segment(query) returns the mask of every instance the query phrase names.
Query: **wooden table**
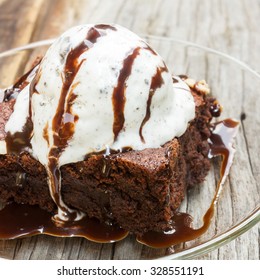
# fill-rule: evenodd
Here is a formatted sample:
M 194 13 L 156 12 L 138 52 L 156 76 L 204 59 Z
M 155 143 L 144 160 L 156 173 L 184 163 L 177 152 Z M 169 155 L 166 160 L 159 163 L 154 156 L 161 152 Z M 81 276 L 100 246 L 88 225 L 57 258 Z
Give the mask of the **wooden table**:
M 176 38 L 190 41 L 223 51 L 247 63 L 253 68 L 260 71 L 260 37 L 259 33 L 260 0 L 193 0 L 105 0 L 21 0 L 0 0 L 0 52 L 5 50 L 32 42 L 57 36 L 71 26 L 83 23 L 114 22 L 122 25 L 139 34 L 148 34 L 164 36 L 172 36 Z M 141 244 L 130 245 L 136 248 L 127 247 L 123 250 L 125 255 L 120 254 L 120 250 L 108 245 L 100 245 L 78 239 L 72 245 L 67 239 L 50 239 L 41 236 L 20 240 L 0 241 L 0 257 L 19 259 L 89 259 L 130 258 L 134 256 L 128 251 L 139 250 L 141 257 L 146 258 L 157 255 L 152 251 L 142 254 Z M 230 243 L 199 258 L 204 259 L 259 259 L 259 226 L 256 226 Z M 259 195 L 259 165 L 254 174 L 253 180 L 258 180 L 257 186 Z M 52 250 L 48 250 L 48 246 L 52 246 Z

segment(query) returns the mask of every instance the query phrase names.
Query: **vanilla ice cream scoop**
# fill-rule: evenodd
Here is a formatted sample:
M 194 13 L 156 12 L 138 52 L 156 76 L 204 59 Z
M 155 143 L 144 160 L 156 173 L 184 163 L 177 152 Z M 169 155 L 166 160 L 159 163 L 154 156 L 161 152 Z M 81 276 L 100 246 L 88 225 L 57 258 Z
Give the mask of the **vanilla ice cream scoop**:
M 69 210 L 63 202 L 60 196 L 61 181 L 59 167 L 65 164 L 83 160 L 87 154 L 105 151 L 107 155 L 111 149 L 120 151 L 126 147 L 130 147 L 135 150 L 159 147 L 175 137 L 181 136 L 187 128 L 188 122 L 195 117 L 195 106 L 193 98 L 187 85 L 179 79 L 174 84 L 172 78 L 162 58 L 145 42 L 138 36 L 126 29 L 117 25 L 97 24 L 99 25 L 83 25 L 72 28 L 59 37 L 48 50 L 38 67 L 36 73 L 29 83 L 18 95 L 13 114 L 5 127 L 10 139 L 30 126 L 31 132 L 26 134 L 30 143 L 29 151 L 45 166 L 49 177 L 49 184 L 52 196 L 59 209 L 59 216 L 61 220 L 66 220 L 69 213 L 75 212 Z M 76 213 L 74 219 L 79 219 L 80 215 Z

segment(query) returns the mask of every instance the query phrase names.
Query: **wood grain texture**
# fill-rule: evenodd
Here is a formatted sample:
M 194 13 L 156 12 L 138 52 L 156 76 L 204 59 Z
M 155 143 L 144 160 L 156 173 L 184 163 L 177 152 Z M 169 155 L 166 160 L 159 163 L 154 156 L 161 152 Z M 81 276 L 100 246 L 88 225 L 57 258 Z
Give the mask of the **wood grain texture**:
M 259 0 L 116 0 L 111 1 L 103 0 L 34 0 L 0 0 L 0 52 L 33 41 L 56 37 L 68 28 L 81 23 L 114 22 L 122 25 L 139 34 L 148 34 L 173 37 L 198 43 L 227 53 L 247 63 L 256 70 L 260 72 L 260 37 L 259 32 L 260 4 Z M 168 59 L 177 65 L 173 70 L 177 72 L 182 71 L 193 73 L 198 77 L 207 78 L 208 73 L 215 71 L 217 67 L 222 69 L 217 78 L 210 81 L 213 92 L 221 91 L 221 104 L 230 104 L 230 100 L 235 100 L 235 104 L 227 105 L 228 109 L 223 115 L 235 117 L 239 119 L 242 112 L 246 113 L 247 118 L 242 122 L 236 142 L 238 148 L 236 158 L 223 195 L 225 199 L 220 200 L 212 227 L 208 230 L 213 233 L 237 220 L 237 215 L 246 214 L 247 209 L 258 203 L 260 190 L 259 184 L 260 178 L 259 156 L 260 152 L 259 142 L 260 122 L 259 110 L 260 98 L 260 92 L 255 91 L 255 83 L 246 83 L 245 79 L 251 79 L 241 72 L 223 66 L 213 57 L 202 57 L 199 53 L 189 54 L 192 60 L 187 61 L 185 56 L 174 55 L 158 42 L 156 49 L 169 54 Z M 97 244 L 78 238 L 69 239 L 41 236 L 16 240 L 0 241 L 0 256 L 13 259 L 127 259 L 154 258 L 164 255 L 169 250 L 158 250 L 147 248 L 134 241 L 134 236 L 115 244 Z M 249 231 L 228 244 L 198 259 L 259 259 L 260 254 L 259 243 L 260 226 L 255 226 Z M 209 201 L 215 190 L 211 187 L 217 179 L 219 161 L 216 161 L 203 187 L 195 187 L 184 202 L 182 208 L 191 212 L 199 208 L 202 214 L 208 205 L 203 205 L 202 198 Z M 4 71 L 0 71 L 2 82 L 5 71 L 16 77 L 18 70 L 17 65 L 25 62 L 28 57 L 23 55 L 19 61 L 9 65 Z M 255 196 L 250 195 L 249 190 L 254 192 Z M 241 206 L 241 197 L 245 198 Z M 237 90 L 229 91 L 229 87 Z

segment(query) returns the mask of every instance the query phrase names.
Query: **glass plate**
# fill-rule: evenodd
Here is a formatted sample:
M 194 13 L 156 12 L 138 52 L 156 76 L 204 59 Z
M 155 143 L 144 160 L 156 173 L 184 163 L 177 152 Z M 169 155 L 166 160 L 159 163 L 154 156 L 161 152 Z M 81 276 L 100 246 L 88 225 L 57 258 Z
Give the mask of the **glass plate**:
M 163 57 L 171 72 L 175 74 L 185 74 L 197 80 L 205 79 L 211 87 L 211 92 L 219 101 L 223 105 L 224 109 L 220 119 L 231 117 L 240 120 L 241 124 L 236 140 L 236 155 L 230 174 L 225 184 L 215 211 L 215 215 L 208 231 L 198 239 L 165 249 L 153 249 L 142 245 L 136 242 L 134 236 L 130 236 L 124 240 L 114 244 L 99 244 L 77 238 L 57 238 L 49 236 L 42 236 L 30 237 L 18 240 L 0 240 L 0 257 L 24 259 L 28 258 L 53 259 L 111 259 L 187 259 L 197 257 L 213 250 L 229 242 L 252 227 L 260 221 L 259 193 L 260 169 L 257 156 L 260 152 L 257 136 L 260 131 L 260 116 L 258 107 L 260 103 L 260 75 L 242 62 L 228 55 L 209 48 L 176 39 L 144 35 L 145 40 Z M 0 88 L 4 88 L 12 84 L 14 80 L 25 72 L 38 55 L 43 55 L 54 39 L 41 41 L 0 53 Z M 182 204 L 180 210 L 191 214 L 194 218 L 194 226 L 199 228 L 203 216 L 209 206 L 214 194 L 219 174 L 220 160 L 215 158 L 212 162 L 212 167 L 204 183 L 190 190 Z M 20 250 L 14 254 L 18 241 Z

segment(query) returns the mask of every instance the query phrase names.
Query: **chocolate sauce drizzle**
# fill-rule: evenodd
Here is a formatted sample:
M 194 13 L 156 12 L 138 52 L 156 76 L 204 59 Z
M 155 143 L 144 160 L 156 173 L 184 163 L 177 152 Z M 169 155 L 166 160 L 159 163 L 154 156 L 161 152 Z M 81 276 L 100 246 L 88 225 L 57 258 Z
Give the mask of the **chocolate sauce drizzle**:
M 6 143 L 7 152 L 11 154 L 20 154 L 23 150 L 30 149 L 31 145 L 30 141 L 32 136 L 33 128 L 33 124 L 31 120 L 31 114 L 29 111 L 29 117 L 28 117 L 24 126 L 22 129 L 22 131 L 16 132 L 12 134 L 8 132 L 5 139 Z M 5 93 L 4 101 L 8 101 L 13 98 L 15 98 L 16 99 L 19 92 L 25 88 L 29 83 L 28 79 L 33 76 L 34 76 L 37 71 L 38 71 L 39 67 L 40 59 L 39 62 L 31 69 L 16 81 L 16 82 L 11 88 L 6 90 Z
M 28 80 L 30 76 L 33 76 L 38 69 L 39 64 L 41 60 L 41 58 L 34 66 L 23 75 L 14 83 L 12 87 L 9 88 L 4 91 L 4 101 L 8 101 L 13 98 L 16 99 L 18 93 L 23 89 L 29 84 L 29 82 Z
M 119 73 L 118 82 L 117 86 L 115 87 L 113 92 L 112 99 L 114 115 L 113 129 L 114 137 L 114 141 L 116 141 L 118 136 L 120 132 L 123 128 L 125 120 L 124 113 L 124 109 L 126 100 L 125 96 L 126 82 L 129 77 L 131 74 L 132 68 L 135 58 L 139 55 L 140 47 L 138 47 L 130 51 L 130 54 L 127 55 L 123 62 L 123 66 Z
M 116 27 L 112 26 L 113 25 L 103 24 L 96 24 L 94 27 L 100 30 L 100 29 L 103 30 L 101 29 L 105 30 L 109 29 L 115 31 L 117 30 Z
M 134 61 L 139 54 L 141 47 L 138 47 L 130 51 L 131 53 L 127 55 L 123 62 L 123 66 L 120 71 L 118 79 L 118 83 L 113 92 L 112 99 L 114 115 L 113 129 L 114 137 L 114 142 L 116 141 L 118 136 L 120 132 L 124 128 L 124 124 L 125 120 L 124 113 L 125 104 L 126 100 L 125 96 L 126 82 L 130 75 L 133 67 Z M 166 66 L 165 63 L 163 67 L 157 67 L 155 75 L 151 78 L 151 82 L 150 89 L 146 109 L 146 113 L 144 118 L 139 129 L 139 135 L 142 142 L 145 143 L 145 139 L 144 139 L 142 131 L 144 126 L 150 118 L 151 114 L 151 107 L 152 99 L 157 89 L 161 87 L 164 83 L 162 76 L 162 72 L 169 72 Z M 151 48 L 148 46 L 143 48 L 144 49 L 150 51 L 154 55 L 158 54 Z
M 13 134 L 12 135 L 9 131 L 7 134 L 5 139 L 6 143 L 7 153 L 19 155 L 23 150 L 30 149 L 31 147 L 30 139 L 31 139 L 33 127 L 32 122 L 28 121 L 27 121 L 23 128 L 24 129 L 20 132 L 16 132 Z
M 173 84 L 174 83 L 179 83 L 178 79 L 177 79 L 174 77 L 172 77 Z
M 152 77 L 151 82 L 149 94 L 147 102 L 146 111 L 145 117 L 144 118 L 139 129 L 139 135 L 141 139 L 142 142 L 145 143 L 145 140 L 143 136 L 143 128 L 144 126 L 150 118 L 151 114 L 151 107 L 152 99 L 154 95 L 156 90 L 161 87 L 164 83 L 164 81 L 162 77 L 162 72 L 168 72 L 168 70 L 166 66 L 162 67 L 157 67 L 155 75 Z
M 117 226 L 112 224 L 100 223 L 98 220 L 85 217 L 78 221 L 69 221 L 60 227 L 55 223 L 52 222 L 52 214 L 45 211 L 36 206 L 11 203 L 5 206 L 0 212 L 0 238 L 6 239 L 43 234 L 66 237 L 73 236 L 83 237 L 92 241 L 99 242 L 111 242 L 120 240 L 126 237 L 128 232 Z M 212 132 L 210 139 L 210 152 L 209 157 L 217 156 L 221 155 L 223 158 L 220 175 L 220 179 L 213 199 L 209 208 L 203 218 L 203 223 L 202 227 L 195 229 L 191 227 L 192 218 L 189 214 L 176 212 L 172 219 L 172 227 L 171 231 L 165 232 L 148 232 L 141 236 L 137 236 L 137 241 L 149 246 L 157 248 L 168 247 L 179 243 L 188 241 L 197 238 L 206 232 L 209 226 L 214 213 L 215 206 L 217 202 L 225 180 L 231 166 L 235 150 L 232 146 L 233 141 L 238 129 L 238 122 L 231 119 L 227 119 L 213 125 Z
M 213 117 L 219 117 L 222 111 L 222 107 L 221 106 L 217 101 L 216 99 L 211 105 L 210 110 L 211 113 Z

